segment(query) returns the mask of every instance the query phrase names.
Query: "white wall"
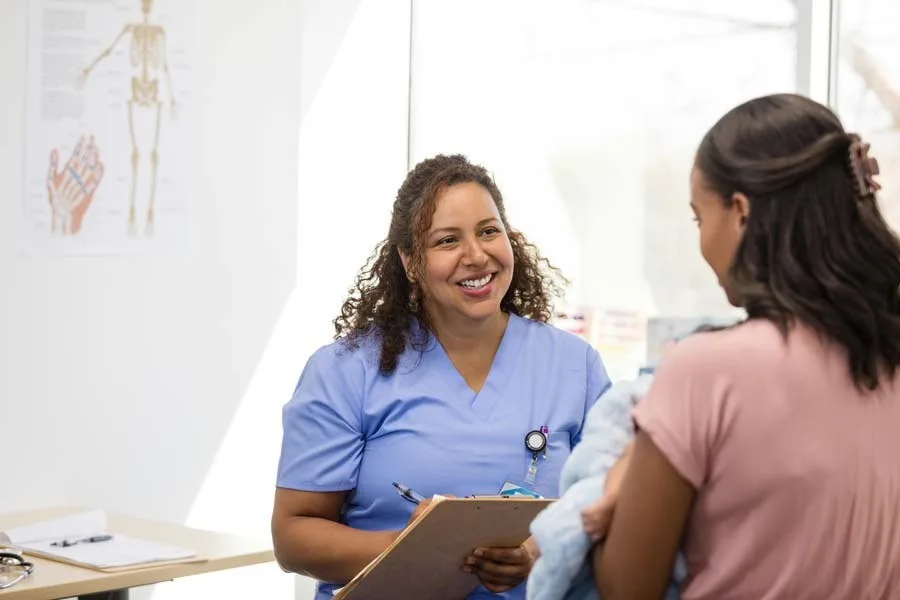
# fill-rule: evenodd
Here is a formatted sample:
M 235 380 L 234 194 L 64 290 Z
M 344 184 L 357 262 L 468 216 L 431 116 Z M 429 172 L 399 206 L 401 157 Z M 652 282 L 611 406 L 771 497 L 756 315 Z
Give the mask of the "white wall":
M 375 245 L 386 235 L 392 200 L 406 172 L 409 39 L 409 0 L 304 0 L 301 4 L 300 100 L 301 116 L 299 146 L 297 244 L 297 286 L 287 302 L 218 453 L 186 520 L 192 526 L 250 532 L 267 528 L 275 466 L 280 448 L 280 410 L 292 391 L 306 358 L 318 347 L 329 342 L 333 333 L 331 323 L 355 274 Z M 181 581 L 179 590 L 160 588 L 153 600 L 181 597 L 207 597 L 211 589 L 222 590 L 218 597 L 237 597 L 234 585 L 224 576 L 214 583 L 200 579 Z M 296 598 L 311 598 L 313 581 L 297 577 Z
M 161 258 L 26 259 L 19 256 L 24 108 L 26 1 L 5 1 L 2 5 L 0 104 L 6 125 L 0 148 L 0 280 L 4 289 L 0 297 L 0 375 L 4 443 L 28 451 L 29 459 L 15 464 L 0 501 L 3 510 L 66 502 L 84 503 L 161 518 L 183 518 L 213 457 L 294 282 L 296 235 L 296 140 L 299 118 L 299 10 L 292 0 L 200 2 L 196 34 L 194 151 L 192 189 L 203 191 L 190 200 L 190 240 L 184 256 Z M 267 160 L 247 160 L 261 154 Z
M 280 431 L 280 412 L 310 351 L 330 338 L 330 322 L 358 266 L 386 230 L 390 204 L 406 170 L 409 1 L 198 0 L 193 137 L 196 197 L 190 199 L 190 240 L 184 256 L 161 258 L 23 258 L 19 256 L 24 130 L 27 0 L 2 0 L 0 10 L 0 226 L 0 447 L 17 450 L 22 459 L 5 465 L 0 483 L 0 512 L 63 504 L 83 505 L 266 538 Z M 251 590 L 266 597 L 290 597 L 294 579 L 269 566 L 160 585 L 153 598 L 244 597 Z M 309 597 L 312 582 L 298 578 L 297 597 Z

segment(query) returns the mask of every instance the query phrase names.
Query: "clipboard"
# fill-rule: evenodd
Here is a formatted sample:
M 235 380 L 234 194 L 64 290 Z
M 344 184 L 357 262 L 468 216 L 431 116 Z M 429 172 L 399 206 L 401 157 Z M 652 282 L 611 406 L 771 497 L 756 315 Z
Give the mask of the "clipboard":
M 8 529 L 5 534 L 5 538 L 28 555 L 109 573 L 175 564 L 201 562 L 207 561 L 192 550 L 140 537 L 129 536 L 109 529 L 107 516 L 102 510 L 91 510 L 78 512 L 47 520 Z M 81 542 L 60 545 L 59 541 L 75 539 Z M 82 539 L 101 536 L 108 539 L 94 541 Z
M 111 566 L 102 566 L 88 560 L 80 560 L 74 557 L 64 555 L 58 552 L 51 552 L 30 546 L 23 546 L 24 553 L 32 556 L 106 573 L 114 573 L 181 564 L 188 564 L 205 562 L 209 559 L 194 554 L 181 558 L 164 559 L 136 558 L 126 564 Z
M 427 598 L 431 600 L 461 600 L 479 585 L 477 577 L 462 570 L 464 560 L 476 547 L 517 547 L 530 536 L 529 526 L 533 519 L 555 500 L 517 497 L 444 498 L 437 496 L 420 516 L 400 534 L 392 544 L 346 585 L 335 592 L 333 600 L 394 600 L 398 598 Z

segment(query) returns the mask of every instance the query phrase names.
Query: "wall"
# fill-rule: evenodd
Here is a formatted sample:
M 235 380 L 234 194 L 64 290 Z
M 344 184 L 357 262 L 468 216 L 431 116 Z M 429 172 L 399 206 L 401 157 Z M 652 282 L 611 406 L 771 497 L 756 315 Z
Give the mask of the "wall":
M 385 231 L 391 200 L 406 170 L 409 5 L 406 0 L 335 2 L 323 0 L 198 0 L 192 134 L 195 196 L 190 199 L 190 236 L 186 252 L 176 257 L 25 258 L 20 255 L 26 59 L 26 0 L 4 0 L 0 10 L 0 192 L 0 435 L 3 447 L 21 451 L 24 459 L 5 466 L 0 488 L 0 512 L 63 504 L 98 506 L 109 510 L 266 538 L 280 431 L 280 412 L 310 351 L 329 340 L 331 320 L 356 269 Z M 251 590 L 266 597 L 290 597 L 293 580 L 270 565 L 157 586 L 154 598 L 243 597 Z M 309 597 L 311 582 L 297 577 L 296 597 Z
M 329 342 L 333 333 L 331 323 L 359 267 L 386 233 L 392 200 L 407 169 L 408 74 L 410 13 L 408 0 L 357 0 L 351 1 L 303 0 L 301 8 L 299 169 L 296 173 L 300 209 L 297 216 L 297 286 L 289 297 L 250 381 L 236 415 L 193 504 L 187 520 L 192 526 L 252 532 L 267 528 L 275 466 L 280 448 L 280 409 L 291 393 L 307 357 L 318 347 Z M 160 588 L 153 600 L 183 597 L 207 597 L 211 589 L 222 589 L 221 597 L 233 597 L 235 586 L 223 574 L 215 583 L 195 577 L 169 589 Z M 310 599 L 313 581 L 298 576 L 296 580 L 296 598 Z
M 196 33 L 193 188 L 203 191 L 190 202 L 190 238 L 184 255 L 164 258 L 23 258 L 18 254 L 22 164 L 25 61 L 25 1 L 3 2 L 2 113 L 7 117 L 0 158 L 0 212 L 0 277 L 5 291 L 0 296 L 0 371 L 5 443 L 30 449 L 30 460 L 16 468 L 0 507 L 7 510 L 63 501 L 92 504 L 163 518 L 183 518 L 210 463 L 294 281 L 296 237 L 296 133 L 298 126 L 298 47 L 299 11 L 290 0 L 228 3 L 201 1 Z M 267 160 L 247 160 L 255 155 L 265 155 Z

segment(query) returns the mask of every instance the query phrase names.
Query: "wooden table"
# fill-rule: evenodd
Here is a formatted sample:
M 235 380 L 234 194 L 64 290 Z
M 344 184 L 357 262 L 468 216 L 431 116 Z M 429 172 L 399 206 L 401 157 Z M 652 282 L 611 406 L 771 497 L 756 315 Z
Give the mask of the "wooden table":
M 128 598 L 128 589 L 188 576 L 274 561 L 270 540 L 256 541 L 230 535 L 194 529 L 179 525 L 108 514 L 108 526 L 111 531 L 195 550 L 205 561 L 144 568 L 108 573 L 30 556 L 28 560 L 35 564 L 34 574 L 10 588 L 0 591 L 0 600 L 46 600 L 74 597 L 93 600 L 123 600 Z M 84 510 L 73 508 L 56 508 L 0 516 L 0 532 L 10 528 L 58 517 Z

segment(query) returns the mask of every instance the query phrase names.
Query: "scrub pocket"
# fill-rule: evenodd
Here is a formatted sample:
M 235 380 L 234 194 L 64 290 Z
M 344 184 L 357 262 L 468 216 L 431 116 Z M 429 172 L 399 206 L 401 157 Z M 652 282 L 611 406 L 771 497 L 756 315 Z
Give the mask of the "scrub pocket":
M 539 466 L 535 481 L 535 492 L 546 498 L 557 498 L 559 494 L 559 483 L 562 469 L 571 452 L 571 439 L 568 431 L 548 432 L 546 454 L 539 458 Z

